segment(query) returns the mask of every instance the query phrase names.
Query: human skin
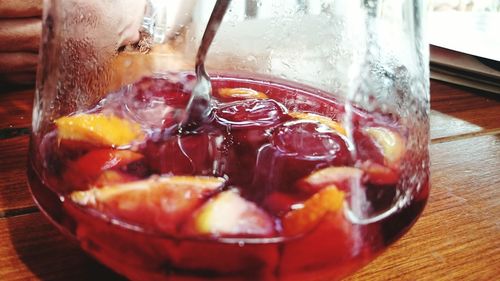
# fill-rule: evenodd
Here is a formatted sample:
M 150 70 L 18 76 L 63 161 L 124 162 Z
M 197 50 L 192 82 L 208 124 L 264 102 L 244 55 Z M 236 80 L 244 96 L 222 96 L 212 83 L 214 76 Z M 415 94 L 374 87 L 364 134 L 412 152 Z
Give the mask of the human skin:
M 11 84 L 33 84 L 35 80 L 42 27 L 42 14 L 43 0 L 0 0 L 0 84 L 6 83 Z M 49 0 L 54 5 L 60 5 L 64 10 L 68 19 L 74 19 L 73 23 L 80 25 L 77 29 L 83 32 L 75 32 L 73 40 L 94 38 L 98 49 L 103 45 L 109 48 L 109 53 L 116 52 L 119 47 L 139 41 L 139 32 L 146 5 L 146 0 Z M 92 20 L 92 24 L 84 21 L 88 19 Z M 83 21 L 78 23 L 79 19 Z

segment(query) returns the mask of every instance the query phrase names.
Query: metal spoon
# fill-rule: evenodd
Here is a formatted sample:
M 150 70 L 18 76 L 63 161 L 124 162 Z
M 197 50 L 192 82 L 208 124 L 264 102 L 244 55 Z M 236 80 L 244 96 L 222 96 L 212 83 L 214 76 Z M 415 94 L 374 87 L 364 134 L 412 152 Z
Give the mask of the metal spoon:
M 206 72 L 204 64 L 207 52 L 216 34 L 222 20 L 231 1 L 232 0 L 217 0 L 204 33 L 197 53 L 195 69 L 197 78 L 196 83 L 192 91 L 191 97 L 186 109 L 183 120 L 181 121 L 180 128 L 181 131 L 190 131 L 196 129 L 208 119 L 212 111 L 211 100 L 212 87 L 211 86 L 210 78 Z

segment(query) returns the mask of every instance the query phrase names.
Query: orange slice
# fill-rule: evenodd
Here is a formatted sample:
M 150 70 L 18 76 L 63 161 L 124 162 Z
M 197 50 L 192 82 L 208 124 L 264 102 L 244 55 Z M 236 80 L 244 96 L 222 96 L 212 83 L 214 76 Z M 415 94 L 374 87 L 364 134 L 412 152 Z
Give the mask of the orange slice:
M 118 219 L 127 223 L 161 231 L 169 233 L 174 233 L 180 224 L 216 190 L 224 185 L 226 179 L 213 177 L 181 176 L 153 176 L 148 179 L 122 184 L 118 184 L 99 188 L 95 188 L 85 191 L 77 191 L 70 194 L 70 199 L 77 204 L 95 209 L 111 218 Z
M 344 201 L 344 192 L 338 190 L 336 186 L 332 185 L 319 191 L 303 203 L 301 207 L 290 211 L 285 215 L 282 221 L 284 236 L 293 236 L 306 233 L 311 230 L 329 213 L 334 213 L 340 210 Z
M 223 98 L 230 98 L 249 99 L 268 99 L 267 95 L 261 92 L 248 88 L 220 88 L 218 91 L 219 95 Z
M 55 123 L 58 129 L 58 139 L 89 142 L 96 145 L 112 147 L 121 146 L 129 144 L 135 140 L 139 140 L 143 138 L 143 134 L 139 125 L 130 121 L 125 120 L 112 115 L 98 114 L 79 114 L 77 115 L 62 117 L 56 120 Z
M 333 130 L 345 136 L 346 134 L 345 128 L 339 123 L 335 121 L 328 117 L 312 113 L 302 112 L 292 112 L 288 114 L 293 118 L 305 120 L 315 121 L 327 126 Z

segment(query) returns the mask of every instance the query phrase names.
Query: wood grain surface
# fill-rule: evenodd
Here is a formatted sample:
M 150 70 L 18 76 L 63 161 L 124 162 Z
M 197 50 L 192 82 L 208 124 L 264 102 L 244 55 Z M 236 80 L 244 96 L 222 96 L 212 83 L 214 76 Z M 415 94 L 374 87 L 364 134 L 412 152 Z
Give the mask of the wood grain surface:
M 419 221 L 405 236 L 373 262 L 346 280 L 498 280 L 500 273 L 500 103 L 498 96 L 490 96 L 432 81 L 432 100 L 431 129 L 432 187 L 429 203 Z M 88 257 L 69 240 L 57 231 L 37 210 L 31 198 L 26 184 L 25 171 L 32 98 L 32 90 L 0 93 L 0 280 L 121 280 L 123 279 Z
M 9 89 L 3 89 L 1 84 L 0 87 L 0 129 L 4 129 L 9 128 L 13 129 L 16 128 L 26 128 L 31 126 L 32 105 L 33 101 L 33 89 L 26 90 L 10 91 L 7 93 L 2 93 L 2 89 L 3 90 L 5 91 Z
M 457 135 L 462 135 L 482 133 L 492 134 L 500 132 L 499 123 L 500 105 L 499 100 L 499 96 L 490 96 L 479 93 L 472 94 L 464 89 L 451 87 L 443 83 L 433 82 L 431 89 L 431 136 L 434 141 L 449 138 L 456 138 Z
M 73 241 L 64 236 L 45 219 L 41 213 L 32 213 L 34 214 L 22 215 L 0 219 L 0 268 L 0 280 L 98 280 L 122 280 L 118 276 L 83 253 Z
M 0 158 L 0 216 L 18 213 L 24 210 L 29 210 L 35 208 L 34 202 L 31 198 L 26 182 L 26 172 L 28 145 L 28 135 L 21 136 L 7 139 L 0 139 L 0 151 L 2 156 Z
M 500 164 L 500 135 L 481 136 L 431 145 L 432 175 L 430 200 L 422 216 L 410 232 L 370 265 L 347 280 L 497 280 L 500 275 L 500 216 L 500 175 L 498 171 Z

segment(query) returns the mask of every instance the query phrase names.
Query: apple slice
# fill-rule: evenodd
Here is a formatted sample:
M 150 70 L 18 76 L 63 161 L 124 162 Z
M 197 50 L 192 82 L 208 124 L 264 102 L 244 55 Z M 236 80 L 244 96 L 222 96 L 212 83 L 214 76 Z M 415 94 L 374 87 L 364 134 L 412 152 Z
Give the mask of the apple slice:
M 344 166 L 337 167 L 336 166 L 322 169 L 314 172 L 297 182 L 297 186 L 299 189 L 308 193 L 315 193 L 325 187 L 330 185 L 334 185 L 345 191 L 350 190 L 350 186 L 357 183 L 361 182 L 363 174 L 362 170 L 354 167 Z
M 77 115 L 62 117 L 54 121 L 58 130 L 58 136 L 59 140 L 63 140 L 80 141 L 99 146 L 112 147 L 127 145 L 136 140 L 140 140 L 143 138 L 143 134 L 139 125 L 133 122 L 122 119 L 112 115 L 98 114 L 79 114 Z
M 121 171 L 113 170 L 107 170 L 101 173 L 98 177 L 92 184 L 96 187 L 102 187 L 112 185 L 122 184 L 139 180 L 140 179 L 135 176 Z
M 368 182 L 377 185 L 394 185 L 398 182 L 399 178 L 399 173 L 383 165 L 377 163 L 370 160 L 367 160 L 361 164 L 361 167 L 365 173 L 367 183 Z
M 327 126 L 333 130 L 345 136 L 346 134 L 345 128 L 339 123 L 335 121 L 328 117 L 312 113 L 302 112 L 290 112 L 289 115 L 294 118 L 304 120 L 315 121 Z
M 85 189 L 88 185 L 94 181 L 105 171 L 126 166 L 131 163 L 138 161 L 143 158 L 144 155 L 128 150 L 102 149 L 98 149 L 89 152 L 75 161 L 68 164 L 68 168 L 64 175 L 64 179 L 75 188 L 81 189 L 81 188 Z
M 100 188 L 93 188 L 87 191 L 81 191 L 73 192 L 70 196 L 71 200 L 80 205 L 96 209 L 112 219 L 118 219 L 126 223 L 171 234 L 175 233 L 179 224 L 207 199 L 214 192 L 225 184 L 225 179 L 213 177 L 179 176 L 153 176 L 148 179 L 122 184 L 113 185 Z
M 332 185 L 324 188 L 304 202 L 300 208 L 295 207 L 284 216 L 282 221 L 283 229 L 284 236 L 294 236 L 306 233 L 310 231 L 329 213 L 337 213 L 341 208 L 344 201 L 344 192 L 338 190 L 336 186 Z
M 197 234 L 219 236 L 265 236 L 272 236 L 274 232 L 274 226 L 273 221 L 269 215 L 255 204 L 241 197 L 237 191 L 233 190 L 228 190 L 217 195 L 206 203 L 194 214 L 193 221 L 187 225 L 186 232 L 190 234 Z
M 220 97 L 224 98 L 239 99 L 268 99 L 267 95 L 261 92 L 248 88 L 220 88 L 218 91 Z
M 388 128 L 382 127 L 370 127 L 364 129 L 364 132 L 373 140 L 384 156 L 385 164 L 391 167 L 397 167 L 405 152 L 405 142 L 401 136 L 396 132 Z

